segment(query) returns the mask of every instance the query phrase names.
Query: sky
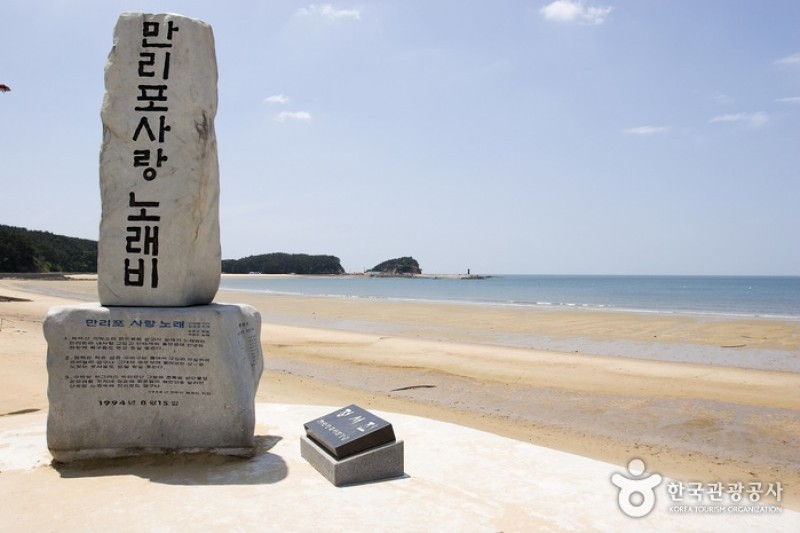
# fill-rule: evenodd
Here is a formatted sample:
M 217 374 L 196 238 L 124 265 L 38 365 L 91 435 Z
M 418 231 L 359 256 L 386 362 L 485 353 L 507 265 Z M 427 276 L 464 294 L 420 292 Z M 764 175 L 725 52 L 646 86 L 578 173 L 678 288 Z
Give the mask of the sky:
M 103 72 L 118 15 L 124 12 L 172 12 L 203 20 L 214 29 L 219 76 L 219 108 L 215 123 L 219 154 L 222 258 L 281 252 L 336 255 L 348 272 L 360 272 L 390 258 L 412 255 L 427 273 L 551 274 L 800 275 L 800 1 L 669 0 L 344 1 L 220 1 L 4 0 L 0 22 L 0 82 L 12 89 L 0 95 L 0 223 L 97 240 L 101 213 L 98 162 L 102 133 Z

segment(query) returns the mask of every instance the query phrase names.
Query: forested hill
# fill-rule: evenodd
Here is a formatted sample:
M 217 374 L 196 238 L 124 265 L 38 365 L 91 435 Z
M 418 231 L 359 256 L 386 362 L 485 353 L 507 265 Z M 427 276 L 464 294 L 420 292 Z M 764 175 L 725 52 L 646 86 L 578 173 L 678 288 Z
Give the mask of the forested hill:
M 406 275 L 421 274 L 422 271 L 417 260 L 409 256 L 387 260 L 373 267 L 370 271 L 373 272 L 386 275 Z
M 57 235 L 47 232 L 4 225 L 0 225 L 0 273 L 44 273 L 48 272 L 93 273 L 97 272 L 97 257 L 98 245 L 97 241 Z M 222 260 L 222 273 L 244 273 L 257 272 L 267 274 L 306 274 L 325 275 L 345 273 L 338 257 L 326 255 L 291 254 L 285 253 L 271 253 L 236 259 Z
M 222 272 L 239 274 L 248 273 L 279 274 L 313 274 L 317 275 L 326 274 L 344 274 L 345 272 L 338 257 L 326 255 L 289 254 L 287 253 L 272 253 L 252 256 L 239 259 L 227 259 L 222 261 Z
M 58 235 L 43 231 L 30 230 L 12 226 L 0 225 L 0 272 L 29 273 L 58 272 L 97 272 L 97 241 Z

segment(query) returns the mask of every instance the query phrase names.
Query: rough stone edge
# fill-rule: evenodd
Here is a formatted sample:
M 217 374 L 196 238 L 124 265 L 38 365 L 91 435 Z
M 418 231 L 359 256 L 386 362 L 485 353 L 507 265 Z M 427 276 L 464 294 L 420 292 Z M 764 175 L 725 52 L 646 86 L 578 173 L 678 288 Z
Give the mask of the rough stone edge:
M 249 458 L 256 454 L 256 446 L 251 447 L 182 448 L 106 448 L 71 450 L 49 450 L 55 462 L 62 463 L 69 463 L 77 461 L 121 458 L 126 457 L 149 456 L 207 454 L 242 457 Z

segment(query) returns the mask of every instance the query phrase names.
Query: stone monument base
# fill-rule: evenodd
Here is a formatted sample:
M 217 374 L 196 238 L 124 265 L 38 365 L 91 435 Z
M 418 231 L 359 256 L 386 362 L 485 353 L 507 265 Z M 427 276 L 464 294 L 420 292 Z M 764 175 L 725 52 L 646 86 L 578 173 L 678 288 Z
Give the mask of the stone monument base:
M 336 487 L 400 477 L 404 475 L 404 450 L 403 441 L 397 441 L 373 448 L 340 460 L 336 459 L 317 444 L 306 436 L 301 436 L 301 456 L 305 459 L 330 482 Z
M 191 307 L 104 307 L 97 304 L 51 308 L 45 320 L 44 331 L 48 346 L 47 360 L 49 408 L 47 430 L 48 447 L 56 461 L 69 462 L 74 460 L 160 453 L 187 453 L 206 452 L 233 455 L 252 455 L 254 446 L 255 395 L 263 367 L 260 339 L 261 320 L 258 311 L 247 305 L 215 304 Z
M 70 463 L 78 461 L 153 455 L 188 454 L 205 453 L 209 454 L 250 458 L 254 456 L 256 450 L 254 446 L 231 448 L 181 448 L 173 449 L 160 447 L 146 448 L 97 448 L 77 450 L 55 450 L 51 448 L 50 452 L 56 462 L 61 463 Z

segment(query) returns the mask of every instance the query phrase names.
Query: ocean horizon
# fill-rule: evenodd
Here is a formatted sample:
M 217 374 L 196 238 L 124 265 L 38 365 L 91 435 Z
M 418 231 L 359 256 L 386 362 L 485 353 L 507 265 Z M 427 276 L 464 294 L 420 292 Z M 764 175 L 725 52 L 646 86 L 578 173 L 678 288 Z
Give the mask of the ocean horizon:
M 432 277 L 376 277 L 356 275 L 327 276 L 223 277 L 220 289 L 264 293 L 326 297 L 386 299 L 397 300 L 447 302 L 482 305 L 526 306 L 643 312 L 800 319 L 800 276 L 578 275 L 509 275 L 496 274 L 476 279 L 462 279 L 450 276 Z

